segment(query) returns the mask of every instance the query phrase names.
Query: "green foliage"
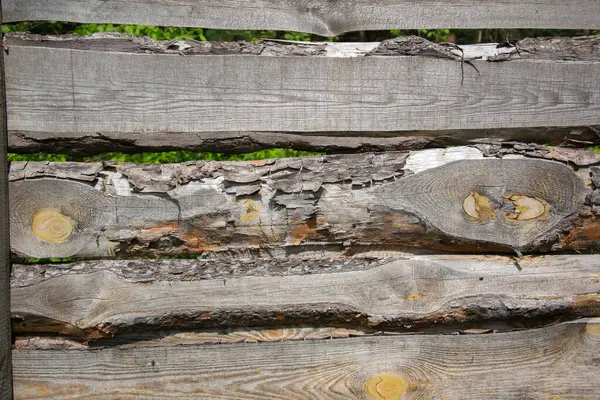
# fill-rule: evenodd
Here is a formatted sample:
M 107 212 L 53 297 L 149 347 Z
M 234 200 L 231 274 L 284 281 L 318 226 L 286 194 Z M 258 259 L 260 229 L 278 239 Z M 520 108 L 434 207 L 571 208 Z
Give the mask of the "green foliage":
M 68 263 L 75 262 L 77 259 L 73 257 L 67 258 L 22 258 L 24 259 L 18 258 L 13 258 L 13 263 L 26 264 L 32 264 L 47 263 L 45 264 L 54 263 Z
M 450 29 L 436 29 L 434 30 L 422 29 L 418 31 L 420 35 L 423 36 L 429 40 L 435 42 L 445 42 L 449 40 L 450 33 Z
M 123 25 L 101 24 L 80 24 L 71 32 L 76 35 L 87 35 L 98 32 L 118 32 L 138 36 L 147 36 L 153 39 L 158 40 L 185 39 L 193 39 L 203 41 L 207 40 L 204 34 L 204 30 L 200 28 L 162 27 L 139 25 Z
M 20 161 L 44 161 L 59 162 L 70 161 L 66 155 L 60 154 L 37 153 L 31 154 L 24 154 L 8 153 L 7 157 L 9 162 Z
M 8 153 L 8 159 L 10 162 L 19 161 L 52 161 L 56 162 L 73 161 L 81 161 L 85 162 L 98 161 L 130 162 L 137 163 L 175 163 L 199 160 L 230 161 L 246 161 L 273 158 L 284 158 L 293 157 L 323 155 L 324 153 L 315 152 L 299 151 L 291 149 L 282 149 L 274 148 L 251 153 L 239 154 L 231 154 L 204 152 L 173 151 L 169 152 L 147 152 L 136 154 L 112 153 L 105 153 L 90 157 L 74 157 L 62 154 L 36 153 L 38 154 L 22 154 Z

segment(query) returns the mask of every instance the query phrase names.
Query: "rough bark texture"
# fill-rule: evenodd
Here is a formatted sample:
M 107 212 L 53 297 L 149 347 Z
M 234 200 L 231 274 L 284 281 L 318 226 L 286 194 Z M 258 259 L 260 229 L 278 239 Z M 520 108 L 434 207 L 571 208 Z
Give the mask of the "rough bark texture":
M 12 292 L 14 329 L 18 332 L 55 332 L 89 340 L 151 329 L 187 329 L 244 326 L 291 326 L 300 324 L 409 331 L 437 331 L 489 327 L 505 330 L 546 324 L 552 321 L 600 315 L 599 257 L 570 255 L 540 257 L 517 262 L 509 257 L 415 257 L 392 261 L 379 260 L 379 266 L 366 262 L 359 271 L 302 275 L 248 277 L 244 267 L 229 275 L 215 263 L 174 260 L 137 263 L 110 261 L 55 266 L 43 265 L 41 278 L 26 272 L 28 266 L 16 266 L 17 274 Z M 277 261 L 263 261 L 265 271 L 276 271 L 282 269 Z M 209 280 L 201 280 L 206 269 L 218 269 L 221 273 Z M 301 267 L 291 273 L 307 273 Z M 329 264 L 343 264 L 339 259 Z
M 378 43 L 211 43 L 191 41 L 157 42 L 149 39 L 105 34 L 88 37 L 44 37 L 20 34 L 9 37 L 7 58 L 9 129 L 9 149 L 21 152 L 53 151 L 80 155 L 106 151 L 170 150 L 184 148 L 188 150 L 240 152 L 270 147 L 292 147 L 300 149 L 334 151 L 402 150 L 454 144 L 488 143 L 493 139 L 576 145 L 598 144 L 600 127 L 597 77 L 600 73 L 599 38 L 529 39 L 499 47 L 494 44 L 466 46 L 462 49 L 442 47 L 420 38 L 411 37 Z M 462 63 L 464 56 L 476 69 Z M 493 63 L 484 60 L 512 60 Z
M 11 169 L 11 239 L 13 251 L 21 257 L 118 257 L 176 255 L 200 255 L 207 257 L 319 258 L 336 255 L 386 256 L 415 250 L 462 252 L 488 252 L 590 250 L 598 248 L 597 195 L 587 167 L 596 163 L 599 157 L 592 152 L 516 145 L 512 147 L 455 148 L 414 152 L 315 157 L 231 163 L 203 162 L 158 165 L 53 163 L 14 163 Z M 577 170 L 563 163 L 540 159 L 574 160 L 571 165 L 587 166 Z
M 600 347 L 600 332 L 597 321 L 578 321 L 539 329 L 507 333 L 461 336 L 418 336 L 374 337 L 277 343 L 150 347 L 133 349 L 71 350 L 55 351 L 33 350 L 15 350 L 14 359 L 16 399 L 62 399 L 74 400 L 94 398 L 147 399 L 287 399 L 444 399 L 547 399 L 552 397 L 566 399 L 596 398 L 600 388 L 600 382 L 597 378 Z
M 48 3 L 42 0 L 5 0 L 4 9 L 7 22 L 30 20 L 52 20 L 82 22 L 155 25 L 168 26 L 193 26 L 222 29 L 288 30 L 314 33 L 327 36 L 331 36 L 350 31 L 394 29 L 451 28 L 600 28 L 597 17 L 600 13 L 600 7 L 595 0 L 549 1 L 525 0 L 506 0 L 497 3 L 484 0 L 460 0 L 451 2 L 440 0 L 347 1 L 305 0 L 263 0 L 251 2 L 236 0 L 219 1 L 211 0 L 182 0 L 178 1 L 156 0 L 61 0 Z
M 478 50 L 474 52 L 469 46 L 460 47 L 455 45 L 433 43 L 424 38 L 416 36 L 403 36 L 383 41 L 366 54 L 370 56 L 419 56 L 449 59 L 456 61 L 465 60 L 486 59 L 493 62 L 523 59 L 576 61 L 600 61 L 600 37 L 592 36 L 569 38 L 564 37 L 536 38 L 526 38 L 521 41 L 500 43 L 493 46 L 492 54 L 486 53 L 486 45 L 480 46 L 473 46 Z
M 532 59 L 552 61 L 585 61 L 596 62 L 600 61 L 600 38 L 596 36 L 571 37 L 527 38 L 515 42 L 474 44 L 457 46 L 446 44 L 437 44 L 418 36 L 402 36 L 380 42 L 351 43 L 323 42 L 309 42 L 268 39 L 257 42 L 240 41 L 234 42 L 197 41 L 192 39 L 174 40 L 155 40 L 150 38 L 111 32 L 96 33 L 88 36 L 66 35 L 57 36 L 33 34 L 22 32 L 11 32 L 6 35 L 8 46 L 35 47 L 62 49 L 105 51 L 133 53 L 185 55 L 230 55 L 297 56 L 357 57 L 370 56 L 418 56 L 453 59 L 498 61 Z

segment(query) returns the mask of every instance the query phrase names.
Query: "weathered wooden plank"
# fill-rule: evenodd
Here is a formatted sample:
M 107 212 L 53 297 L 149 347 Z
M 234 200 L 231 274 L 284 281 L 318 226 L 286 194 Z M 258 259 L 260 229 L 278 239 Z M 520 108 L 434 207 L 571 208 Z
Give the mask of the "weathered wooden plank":
M 242 151 L 274 146 L 329 150 L 403 149 L 412 146 L 470 143 L 495 136 L 505 140 L 518 138 L 540 142 L 567 142 L 570 138 L 588 145 L 598 141 L 600 121 L 600 83 L 596 78 L 600 73 L 600 39 L 587 39 L 581 42 L 568 40 L 564 46 L 537 41 L 529 47 L 536 52 L 532 55 L 514 56 L 511 62 L 472 61 L 479 71 L 464 64 L 464 84 L 460 57 L 450 52 L 424 56 L 428 47 L 420 42 L 397 50 L 402 57 L 391 57 L 390 45 L 376 51 L 382 56 L 294 56 L 326 52 L 321 46 L 261 45 L 176 44 L 172 47 L 122 39 L 55 40 L 44 41 L 13 38 L 7 58 L 9 146 L 12 150 L 38 151 L 42 149 L 83 154 L 109 150 L 171 149 L 181 147 L 188 149 Z M 109 51 L 117 42 L 135 49 L 126 51 Z M 265 56 L 281 53 L 287 56 Z
M 361 271 L 322 274 L 261 277 L 224 277 L 200 282 L 192 272 L 199 262 L 174 260 L 159 262 L 163 273 L 151 273 L 152 267 L 116 261 L 95 262 L 91 265 L 43 266 L 47 278 L 34 277 L 27 280 L 28 286 L 12 287 L 12 313 L 16 332 L 60 332 L 89 340 L 110 337 L 118 333 L 152 329 L 180 329 L 237 326 L 286 326 L 302 324 L 409 330 L 448 329 L 489 326 L 530 326 L 555 320 L 600 315 L 600 256 L 569 255 L 540 257 L 522 261 L 517 269 L 514 259 L 507 257 L 413 257 L 402 260 L 382 261 L 379 266 Z M 281 268 L 278 261 L 263 261 L 269 271 Z M 323 264 L 344 264 L 339 261 L 321 260 Z M 214 262 L 204 267 L 221 269 Z M 28 267 L 16 266 L 17 271 Z M 165 271 L 177 271 L 177 275 Z
M 565 160 L 574 160 L 581 165 L 598 163 L 600 155 L 592 152 L 516 145 L 512 148 L 494 146 L 423 150 L 418 152 L 348 155 L 231 163 L 203 162 L 154 165 L 123 165 L 39 163 L 13 163 L 11 171 L 11 247 L 17 255 L 28 257 L 121 257 L 200 254 L 204 256 L 285 258 L 290 257 L 321 257 L 329 255 L 369 255 L 373 251 L 407 251 L 416 249 L 459 252 L 523 252 L 597 249 L 599 243 L 596 207 L 600 200 L 594 188 L 598 187 L 598 169 L 592 166 L 594 186 L 590 180 L 590 170 L 581 167 L 576 174 L 572 167 L 553 161 L 527 158 L 515 159 L 512 153 Z
M 178 346 L 157 348 L 47 351 L 33 350 L 15 350 L 14 355 L 15 394 L 17 399 L 67 399 L 71 400 L 95 398 L 146 399 L 266 399 L 445 399 L 546 399 L 554 397 L 564 399 L 595 399 L 600 388 L 600 382 L 597 378 L 600 347 L 599 323 L 593 320 L 561 324 L 545 328 L 508 333 L 462 336 L 438 335 L 355 338 L 317 341 L 249 344 L 228 344 L 208 346 Z
M 0 48 L 0 399 L 12 400 L 11 351 L 12 346 L 11 335 L 10 310 L 10 273 L 11 265 L 10 260 L 9 231 L 8 180 L 7 145 L 7 126 L 4 51 Z M 3 16 L 0 10 L 0 29 L 2 26 Z M 0 0 L 0 9 L 3 4 Z
M 362 30 L 440 28 L 600 28 L 597 17 L 600 13 L 600 7 L 595 0 L 574 0 L 567 2 L 556 0 L 506 0 L 499 3 L 482 0 L 462 0 L 449 2 L 441 0 L 427 1 L 396 0 L 392 1 L 377 1 L 357 0 L 353 1 L 265 0 L 256 1 L 230 0 L 225 1 L 205 0 L 182 0 L 178 1 L 160 0 L 56 0 L 50 3 L 40 0 L 4 0 L 5 19 L 9 22 L 28 20 L 53 20 L 82 22 L 182 26 L 193 26 L 224 29 L 268 29 L 302 31 L 331 36 L 350 31 Z

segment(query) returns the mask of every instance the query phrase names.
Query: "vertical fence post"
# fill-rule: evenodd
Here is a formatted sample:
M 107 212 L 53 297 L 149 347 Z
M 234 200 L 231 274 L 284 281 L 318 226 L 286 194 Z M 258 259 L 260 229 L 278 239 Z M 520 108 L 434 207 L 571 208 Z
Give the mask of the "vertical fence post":
M 0 400 L 12 400 L 11 326 L 10 313 L 10 260 L 9 227 L 8 184 L 7 141 L 6 87 L 5 82 L 4 60 L 5 48 L 1 45 L 0 52 Z M 0 0 L 0 29 L 2 26 L 2 4 Z M 2 35 L 0 40 L 4 40 Z

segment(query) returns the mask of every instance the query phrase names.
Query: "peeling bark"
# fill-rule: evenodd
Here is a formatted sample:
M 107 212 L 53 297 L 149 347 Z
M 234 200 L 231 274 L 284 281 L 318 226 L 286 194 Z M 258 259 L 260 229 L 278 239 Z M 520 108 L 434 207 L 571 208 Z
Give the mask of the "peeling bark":
M 501 151 L 454 148 L 410 153 L 393 153 L 268 160 L 243 163 L 194 162 L 181 164 L 143 165 L 58 164 L 46 163 L 13 163 L 11 175 L 12 247 L 16 255 L 31 257 L 110 257 L 155 256 L 252 257 L 283 258 L 293 256 L 315 258 L 338 255 L 369 255 L 373 252 L 400 254 L 420 249 L 424 251 L 485 252 L 592 250 L 598 247 L 595 229 L 597 218 L 595 187 L 584 169 L 577 170 L 557 162 L 535 159 L 541 157 L 570 160 L 587 165 L 593 157 L 560 149 L 521 151 L 525 158 L 517 159 Z M 470 216 L 463 207 L 471 192 L 487 197 L 491 216 L 484 221 Z M 523 196 L 536 199 L 543 209 L 535 218 L 518 219 L 522 211 L 514 200 Z

